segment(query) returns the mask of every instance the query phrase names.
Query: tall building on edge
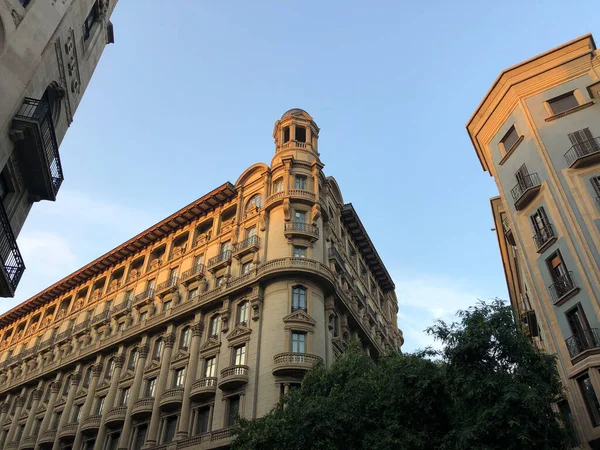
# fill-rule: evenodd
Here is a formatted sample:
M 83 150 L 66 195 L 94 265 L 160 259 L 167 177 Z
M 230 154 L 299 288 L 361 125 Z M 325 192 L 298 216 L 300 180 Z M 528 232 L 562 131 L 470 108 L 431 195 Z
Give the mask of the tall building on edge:
M 55 201 L 63 179 L 59 148 L 106 44 L 113 41 L 113 27 L 109 19 L 118 0 L 4 0 L 0 5 L 0 297 L 12 297 L 26 267 L 16 241 L 33 203 L 43 200 Z
M 258 418 L 272 409 L 284 393 L 298 384 L 309 369 L 320 360 L 329 365 L 350 341 L 358 339 L 366 355 L 375 356 L 402 346 L 403 336 L 397 325 L 398 306 L 392 280 L 351 203 L 345 204 L 335 178 L 325 176 L 318 149 L 318 126 L 304 110 L 292 109 L 276 122 L 274 132 L 276 151 L 270 166 L 260 162 L 247 169 L 234 184 L 225 183 L 0 317 L 0 447 L 10 449 L 67 449 L 80 450 L 228 448 L 231 438 L 230 430 L 237 417 Z
M 556 404 L 568 421 L 574 444 L 587 449 L 600 448 L 600 279 L 600 56 L 591 35 L 586 35 L 503 71 L 488 92 L 466 126 L 483 168 L 495 178 L 501 196 L 490 200 L 511 302 L 518 324 L 540 349 L 557 356 L 557 365 L 564 387 L 564 397 Z

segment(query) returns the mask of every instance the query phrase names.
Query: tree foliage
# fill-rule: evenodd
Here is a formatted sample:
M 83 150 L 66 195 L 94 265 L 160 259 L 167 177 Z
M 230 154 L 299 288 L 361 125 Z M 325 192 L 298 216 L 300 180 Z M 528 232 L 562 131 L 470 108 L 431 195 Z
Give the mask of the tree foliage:
M 306 449 L 325 450 L 342 449 L 346 450 L 493 449 L 568 449 L 565 433 L 551 407 L 561 389 L 553 358 L 540 353 L 515 328 L 510 309 L 499 300 L 488 304 L 482 303 L 459 314 L 460 322 L 449 325 L 440 321 L 427 330 L 444 344 L 442 351 L 403 355 L 391 353 L 374 361 L 364 356 L 355 343 L 329 369 L 319 364 L 309 372 L 299 388 L 293 390 L 267 415 L 254 421 L 241 420 L 232 446 L 233 450 L 287 450 Z

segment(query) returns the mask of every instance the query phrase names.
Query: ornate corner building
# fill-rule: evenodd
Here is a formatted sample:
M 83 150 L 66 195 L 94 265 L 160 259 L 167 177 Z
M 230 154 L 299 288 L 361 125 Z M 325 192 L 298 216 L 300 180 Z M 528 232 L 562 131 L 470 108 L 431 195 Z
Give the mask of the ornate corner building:
M 109 19 L 118 0 L 2 0 L 0 4 L 0 297 L 12 297 L 25 269 L 25 265 L 17 244 L 16 238 L 34 202 L 44 200 L 55 201 L 63 179 L 59 147 L 106 44 L 113 41 L 113 27 Z
M 365 353 L 374 357 L 402 345 L 403 337 L 397 326 L 398 307 L 393 282 L 351 203 L 345 205 L 335 179 L 324 175 L 318 151 L 318 126 L 304 110 L 294 109 L 286 112 L 274 127 L 276 152 L 270 166 L 259 162 L 246 170 L 234 184 L 226 183 L 94 261 L 0 317 L 0 447 L 10 449 L 67 449 L 104 450 L 153 448 L 184 449 L 226 448 L 231 441 L 231 427 L 239 417 L 258 418 L 272 409 L 284 393 L 298 385 L 306 372 L 318 361 L 330 365 L 351 340 L 359 340 Z
M 567 418 L 574 443 L 584 448 L 600 448 L 600 301 L 600 88 L 600 54 L 591 35 L 586 35 L 503 71 L 487 94 L 468 123 L 467 128 L 483 168 L 495 178 L 501 196 L 490 200 L 511 302 L 518 325 L 540 349 L 557 356 L 557 364 L 564 387 L 564 398 L 556 405 Z

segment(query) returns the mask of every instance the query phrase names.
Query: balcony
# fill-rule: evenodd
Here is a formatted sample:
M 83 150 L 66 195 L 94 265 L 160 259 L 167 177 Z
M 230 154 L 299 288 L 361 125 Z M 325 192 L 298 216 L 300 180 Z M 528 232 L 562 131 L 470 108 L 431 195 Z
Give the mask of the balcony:
M 316 197 L 315 193 L 306 190 L 298 189 L 291 189 L 287 192 L 289 196 L 294 198 L 294 200 L 304 201 L 309 203 L 313 203 L 316 201 Z
M 55 341 L 57 343 L 61 342 L 71 337 L 73 329 L 69 329 L 58 334 Z
M 164 410 L 168 410 L 178 408 L 180 408 L 181 404 L 183 400 L 184 388 L 182 387 L 179 387 L 166 390 L 161 396 L 159 404 L 160 408 Z
M 181 281 L 185 286 L 195 281 L 197 281 L 203 278 L 205 274 L 205 268 L 203 264 L 197 264 L 192 268 L 182 273 L 181 277 Z
M 133 306 L 142 306 L 151 302 L 152 299 L 154 294 L 154 289 L 152 288 L 148 288 L 143 292 L 139 294 L 134 297 Z
M 59 438 L 61 439 L 70 438 L 74 438 L 76 434 L 78 426 L 78 422 L 74 423 L 69 423 L 62 426 L 59 433 Z
M 110 310 L 106 310 L 101 313 L 96 315 L 91 319 L 90 324 L 93 326 L 100 326 L 106 323 L 110 318 Z
M 43 349 L 49 347 L 53 345 L 56 339 L 55 337 L 52 337 L 43 341 L 39 344 L 39 349 Z
M 3 448 L 6 450 L 18 450 L 19 448 L 19 443 L 17 440 L 16 442 L 13 442 L 6 444 L 7 445 Z
M 149 417 L 152 413 L 153 406 L 154 402 L 154 397 L 147 397 L 138 400 L 134 402 L 132 406 L 132 410 L 131 414 L 134 419 Z
M 207 377 L 195 381 L 192 385 L 191 390 L 190 396 L 192 400 L 197 401 L 206 399 L 214 396 L 216 392 L 217 382 L 217 377 Z
M 541 187 L 541 183 L 537 172 L 521 177 L 519 182 L 511 191 L 512 196 L 516 210 L 521 210 L 525 207 L 535 198 Z
M 287 353 L 281 353 L 274 356 L 274 363 L 272 371 L 273 375 L 280 376 L 302 376 L 312 368 L 317 363 L 322 362 L 322 358 L 318 356 L 310 354 L 286 352 Z
M 36 444 L 37 438 L 36 436 L 29 436 L 31 437 L 24 438 L 21 443 L 20 448 L 20 450 L 33 449 L 34 449 Z
M 554 232 L 552 224 L 545 224 L 533 237 L 535 242 L 538 254 L 544 251 L 557 240 L 557 238 Z
M 78 334 L 80 333 L 88 330 L 90 325 L 90 321 L 89 319 L 85 320 L 85 321 L 74 326 L 72 330 L 73 334 Z
M 47 101 L 25 98 L 21 107 L 13 119 L 11 133 L 12 139 L 16 142 L 17 152 L 22 170 L 23 177 L 29 193 L 34 200 L 54 200 L 63 180 L 63 175 L 54 127 Z
M 24 360 L 29 357 L 32 356 L 37 353 L 38 349 L 38 345 L 35 346 L 29 349 L 27 349 L 21 352 L 19 356 L 20 356 L 22 360 Z
M 220 254 L 208 260 L 207 266 L 209 270 L 213 272 L 221 268 L 231 264 L 231 250 L 226 250 Z
M 284 224 L 284 235 L 289 238 L 296 236 L 310 239 L 312 241 L 316 241 L 319 237 L 319 230 L 318 226 L 312 224 L 300 222 L 289 222 Z
M 233 245 L 232 255 L 239 258 L 247 254 L 258 251 L 260 244 L 260 238 L 254 235 L 247 238 Z
M 82 432 L 83 431 L 88 430 L 99 429 L 101 420 L 101 416 L 102 415 L 99 414 L 90 416 L 83 420 L 81 427 Z
M 107 426 L 115 426 L 124 422 L 125 420 L 127 410 L 127 406 L 119 406 L 112 409 L 108 411 L 105 422 Z
M 575 144 L 564 155 L 569 168 L 577 168 L 591 165 L 600 161 L 600 138 L 597 137 L 590 140 Z
M 576 295 L 579 289 L 573 279 L 572 272 L 570 271 L 554 279 L 554 283 L 548 287 L 549 288 L 554 304 L 558 306 L 566 301 Z
M 38 442 L 39 445 L 46 444 L 53 444 L 56 436 L 57 431 L 55 430 L 47 430 L 43 432 L 42 432 L 39 437 Z
M 13 297 L 18 284 L 25 269 L 25 266 L 7 215 L 2 202 L 0 200 L 0 257 L 2 264 L 0 271 L 0 297 Z
M 516 244 L 513 232 L 511 227 L 506 217 L 504 217 L 502 221 L 503 232 L 507 242 L 512 246 L 516 246 Z
M 179 283 L 179 277 L 173 277 L 161 283 L 156 287 L 155 292 L 157 295 L 162 296 L 166 295 L 166 294 L 175 292 Z
M 595 328 L 583 330 L 579 333 L 572 336 L 565 340 L 566 345 L 571 359 L 575 359 L 584 352 L 592 350 L 596 350 L 592 353 L 596 353 L 600 352 L 600 330 Z
M 220 378 L 218 386 L 221 390 L 230 390 L 235 389 L 248 383 L 248 366 L 242 365 L 234 365 L 236 366 L 231 366 L 222 370 L 220 374 Z
M 131 309 L 132 304 L 131 300 L 125 300 L 125 301 L 117 305 L 112 308 L 112 314 L 116 317 L 117 317 L 130 311 Z

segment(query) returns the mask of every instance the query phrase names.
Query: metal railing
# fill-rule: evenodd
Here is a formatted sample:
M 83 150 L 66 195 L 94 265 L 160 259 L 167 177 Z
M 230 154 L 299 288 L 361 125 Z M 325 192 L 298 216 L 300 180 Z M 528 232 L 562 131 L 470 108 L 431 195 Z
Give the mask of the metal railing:
M 519 200 L 525 192 L 529 189 L 540 185 L 541 183 L 539 177 L 537 173 L 532 173 L 521 177 L 518 183 L 511 191 L 512 198 L 515 202 Z
M 564 155 L 568 165 L 570 166 L 574 163 L 579 159 L 592 154 L 600 152 L 600 137 L 595 137 L 595 138 L 575 144 L 567 151 Z
M 74 326 L 72 330 L 74 332 L 72 333 L 77 333 L 80 331 L 86 330 L 89 326 L 90 325 L 90 321 L 91 320 L 87 319 L 85 321 L 81 323 Z
M 586 350 L 600 347 L 600 330 L 593 328 L 584 330 L 566 339 L 565 342 L 571 358 L 575 357 Z
M 548 287 L 550 291 L 554 302 L 556 302 L 561 299 L 564 295 L 568 293 L 577 287 L 573 279 L 572 272 L 570 271 L 554 279 L 554 283 Z
M 56 336 L 56 340 L 57 342 L 67 338 L 70 337 L 73 330 L 71 329 L 69 329 L 60 333 Z
M 159 284 L 156 288 L 156 292 L 161 292 L 165 290 L 173 287 L 177 285 L 179 281 L 179 277 L 171 277 L 171 278 Z
M 190 269 L 182 273 L 181 278 L 182 282 L 196 275 L 200 274 L 204 274 L 205 270 L 205 269 L 204 265 L 199 263 Z
M 319 230 L 318 226 L 309 223 L 297 222 L 290 222 L 284 224 L 284 231 L 295 231 L 309 233 L 318 236 L 319 234 Z
M 0 257 L 2 264 L 13 290 L 15 291 L 25 269 L 24 262 L 19 249 L 6 212 L 3 204 L 0 200 Z
M 222 262 L 229 261 L 231 258 L 231 252 L 230 250 L 226 250 L 220 254 L 209 259 L 208 262 L 208 267 L 210 267 Z
M 533 237 L 536 244 L 538 250 L 541 248 L 555 236 L 554 230 L 552 225 L 548 223 L 544 225 L 544 227 L 539 230 Z
M 153 288 L 149 288 L 134 297 L 134 302 L 132 303 L 136 304 L 141 302 L 152 297 L 154 293 L 154 289 Z
M 121 312 L 125 310 L 129 310 L 131 308 L 132 304 L 131 300 L 127 300 L 123 302 L 117 305 L 116 305 L 112 308 L 113 314 L 116 314 Z
M 110 310 L 106 310 L 101 313 L 94 316 L 91 320 L 91 325 L 94 325 L 100 322 L 102 322 L 108 320 L 110 314 Z
M 233 245 L 233 252 L 235 253 L 254 246 L 259 246 L 260 244 L 260 239 L 257 235 L 253 235 Z

